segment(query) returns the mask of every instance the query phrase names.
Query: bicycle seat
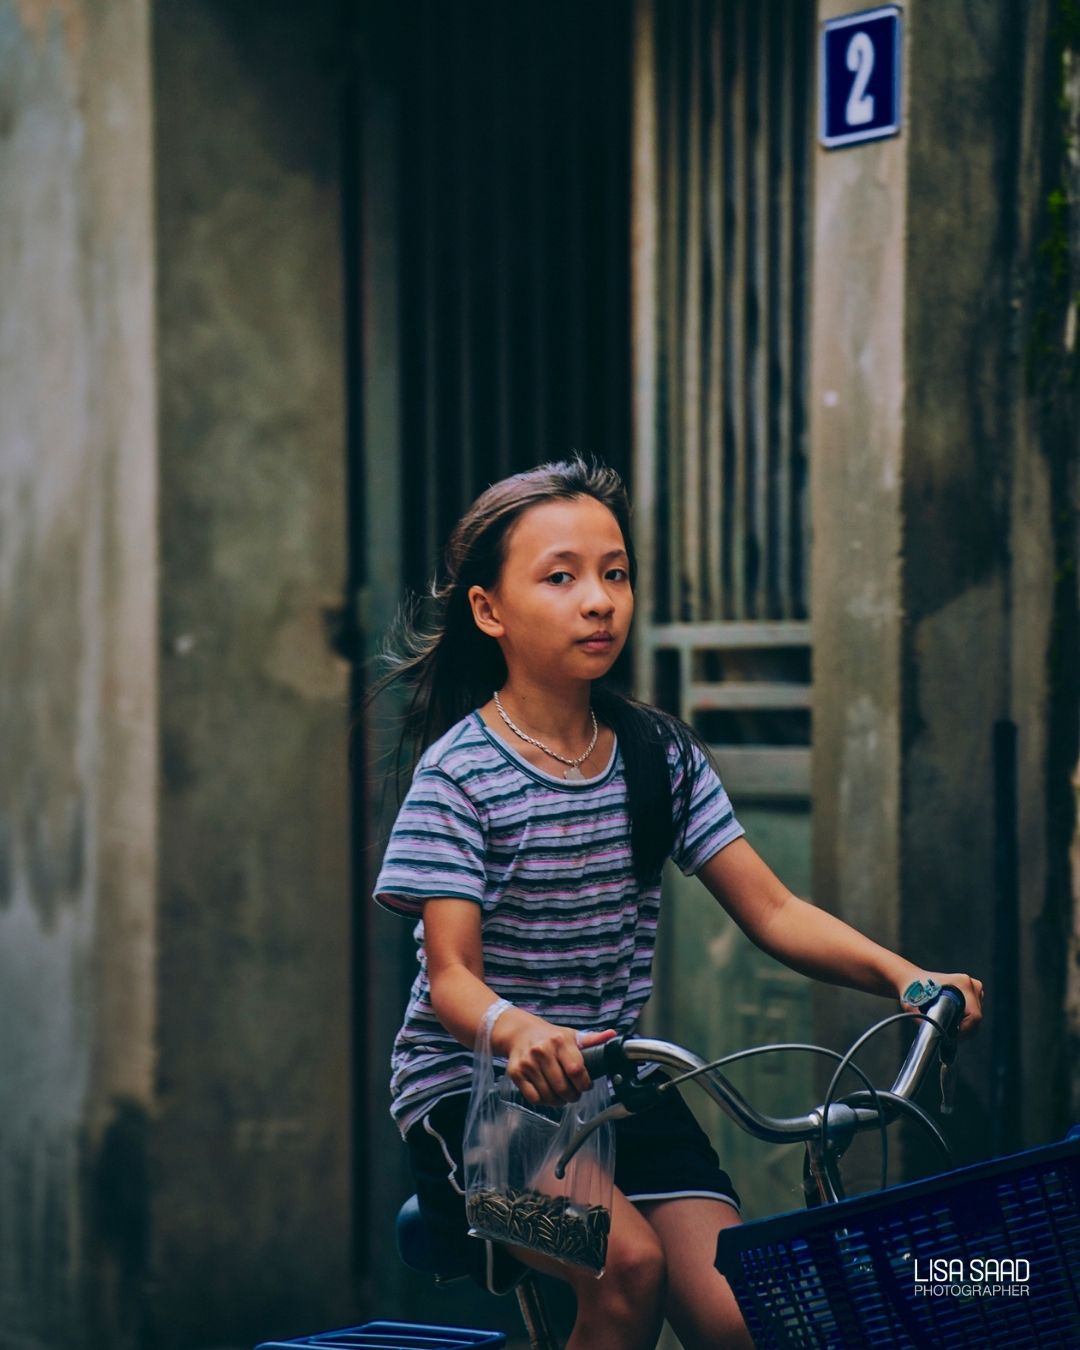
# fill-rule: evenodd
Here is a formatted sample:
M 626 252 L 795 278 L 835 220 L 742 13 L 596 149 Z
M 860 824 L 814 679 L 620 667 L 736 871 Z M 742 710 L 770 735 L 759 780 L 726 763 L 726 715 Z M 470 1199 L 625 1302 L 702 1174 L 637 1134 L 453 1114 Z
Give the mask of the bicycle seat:
M 469 1238 L 463 1242 L 460 1232 L 441 1230 L 426 1223 L 421 1214 L 417 1198 L 414 1194 L 400 1208 L 396 1222 L 396 1237 L 399 1254 L 405 1264 L 418 1272 L 434 1276 L 437 1282 L 446 1283 L 468 1276 L 476 1278 L 490 1293 L 501 1296 L 517 1289 L 529 1273 L 528 1267 L 521 1263 L 501 1244 L 486 1241 L 481 1244 Z
M 460 1240 L 450 1235 L 440 1241 L 440 1234 L 425 1223 L 421 1215 L 417 1198 L 414 1194 L 400 1208 L 396 1222 L 396 1237 L 399 1253 L 404 1263 L 413 1269 L 445 1280 L 462 1277 L 470 1273 L 468 1254 Z

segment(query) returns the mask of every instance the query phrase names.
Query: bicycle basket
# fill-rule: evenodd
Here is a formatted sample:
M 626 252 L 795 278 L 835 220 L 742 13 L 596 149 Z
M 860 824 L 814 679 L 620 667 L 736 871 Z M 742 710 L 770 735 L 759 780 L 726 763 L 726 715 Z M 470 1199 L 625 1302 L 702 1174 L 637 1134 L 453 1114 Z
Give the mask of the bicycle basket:
M 862 1197 L 726 1229 L 719 1237 L 716 1265 L 729 1279 L 758 1350 L 847 1350 L 856 1345 L 883 1350 L 912 1350 L 932 1344 L 936 1350 L 966 1350 L 975 1344 L 1019 1350 L 1073 1350 L 1080 1345 L 1080 1139 L 1072 1139 Z

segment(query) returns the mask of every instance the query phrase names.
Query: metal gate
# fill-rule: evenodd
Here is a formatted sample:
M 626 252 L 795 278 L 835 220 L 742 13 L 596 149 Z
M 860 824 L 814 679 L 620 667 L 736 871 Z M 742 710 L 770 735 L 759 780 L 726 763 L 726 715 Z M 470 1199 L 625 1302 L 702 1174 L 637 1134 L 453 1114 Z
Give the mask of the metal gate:
M 724 781 L 754 845 L 793 889 L 806 895 L 810 873 L 811 635 L 808 610 L 807 423 L 807 319 L 813 7 L 800 0 L 639 0 L 635 14 L 633 189 L 634 488 L 640 568 L 634 674 L 640 696 L 672 709 L 695 727 L 715 752 Z M 810 1012 L 808 983 L 753 948 L 696 886 L 671 875 L 651 1018 L 656 1033 L 683 1040 L 710 1056 L 760 1041 L 803 1039 Z M 750 1209 L 776 1207 L 776 1187 L 762 1148 L 705 1110 Z M 785 1092 L 811 1092 L 810 1066 L 765 1058 L 749 1062 L 738 1078 L 763 1109 L 781 1109 Z M 781 1176 L 797 1179 L 785 1150 Z

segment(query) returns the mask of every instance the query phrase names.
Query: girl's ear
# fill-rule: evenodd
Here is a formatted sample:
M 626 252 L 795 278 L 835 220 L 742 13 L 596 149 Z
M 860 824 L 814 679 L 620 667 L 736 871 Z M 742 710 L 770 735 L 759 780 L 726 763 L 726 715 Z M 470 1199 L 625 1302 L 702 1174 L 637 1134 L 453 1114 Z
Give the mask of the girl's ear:
M 473 585 L 466 595 L 477 627 L 485 634 L 493 638 L 498 638 L 504 635 L 505 629 L 497 614 L 491 597 L 485 589 L 478 585 Z

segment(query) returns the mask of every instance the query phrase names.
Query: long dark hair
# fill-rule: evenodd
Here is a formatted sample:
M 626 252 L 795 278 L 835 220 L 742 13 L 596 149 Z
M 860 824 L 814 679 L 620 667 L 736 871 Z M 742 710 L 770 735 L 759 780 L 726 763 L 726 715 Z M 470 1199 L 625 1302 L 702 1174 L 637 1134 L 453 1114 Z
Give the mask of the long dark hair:
M 447 543 L 442 571 L 431 586 L 432 613 L 426 621 L 418 598 L 407 600 L 382 655 L 392 668 L 369 690 L 369 699 L 400 679 L 413 691 L 404 715 L 401 745 L 411 742 L 416 756 L 505 683 L 507 669 L 499 644 L 476 626 L 467 597 L 471 586 L 494 587 L 504 560 L 507 535 L 518 518 L 531 507 L 553 500 L 592 497 L 610 510 L 619 525 L 628 555 L 631 588 L 636 583 L 636 563 L 630 529 L 630 507 L 623 481 L 613 469 L 575 454 L 569 460 L 547 463 L 499 481 L 482 493 L 454 528 Z M 622 694 L 607 679 L 594 682 L 591 701 L 598 718 L 614 730 L 624 762 L 634 870 L 640 881 L 653 880 L 687 826 L 695 777 L 694 744 L 705 750 L 691 729 L 677 718 Z M 674 742 L 683 768 L 678 788 L 673 794 L 667 754 Z

